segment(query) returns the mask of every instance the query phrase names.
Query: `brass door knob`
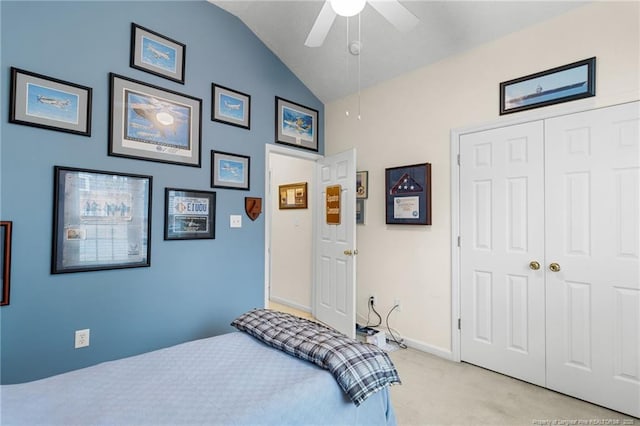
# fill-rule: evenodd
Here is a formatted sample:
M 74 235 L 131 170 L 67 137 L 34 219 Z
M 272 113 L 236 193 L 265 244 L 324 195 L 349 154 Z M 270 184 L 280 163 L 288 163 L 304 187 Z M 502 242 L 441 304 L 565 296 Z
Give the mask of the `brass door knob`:
M 344 255 L 349 256 L 351 256 L 353 254 L 352 250 L 344 250 Z
M 533 270 L 539 270 L 540 268 L 540 263 L 536 261 L 531 261 L 529 264 L 529 268 Z
M 553 272 L 558 272 L 562 269 L 561 268 L 559 264 L 554 262 L 549 265 L 549 269 Z

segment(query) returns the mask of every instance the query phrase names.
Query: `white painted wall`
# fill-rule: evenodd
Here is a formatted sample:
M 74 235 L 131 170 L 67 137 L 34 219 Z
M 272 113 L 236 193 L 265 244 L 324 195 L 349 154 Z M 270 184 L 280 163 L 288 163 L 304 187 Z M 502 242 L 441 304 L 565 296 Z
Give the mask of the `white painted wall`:
M 586 108 L 603 106 L 640 99 L 640 2 L 593 2 L 555 18 L 467 52 L 362 91 L 361 96 L 361 120 L 345 115 L 345 110 L 356 110 L 358 100 L 355 95 L 326 105 L 326 154 L 332 154 L 354 147 L 358 150 L 358 170 L 369 170 L 369 197 L 366 201 L 367 225 L 358 226 L 358 311 L 361 321 L 367 312 L 366 300 L 369 294 L 376 293 L 378 309 L 385 316 L 397 298 L 401 303 L 401 311 L 391 314 L 390 323 L 414 346 L 446 355 L 451 351 L 450 130 L 499 120 L 499 82 L 591 57 L 597 56 L 596 97 L 572 102 Z M 386 226 L 384 214 L 384 168 L 430 161 L 432 165 L 433 226 Z M 547 111 L 561 110 L 564 106 L 549 106 Z M 517 114 L 522 118 L 537 110 Z
M 315 162 L 279 154 L 271 153 L 270 158 L 272 206 L 270 206 L 271 218 L 271 285 L 270 296 L 271 300 L 311 313 L 312 275 L 313 260 L 312 255 L 312 224 L 313 194 L 308 192 L 308 209 L 279 210 L 278 203 L 278 185 L 307 182 L 309 191 L 313 189 Z

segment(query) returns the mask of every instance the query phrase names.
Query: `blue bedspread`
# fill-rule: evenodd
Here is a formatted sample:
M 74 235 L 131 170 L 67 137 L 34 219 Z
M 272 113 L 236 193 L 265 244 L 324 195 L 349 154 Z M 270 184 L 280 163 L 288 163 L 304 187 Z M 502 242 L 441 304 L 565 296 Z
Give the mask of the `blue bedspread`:
M 190 342 L 153 352 L 102 364 L 28 383 L 0 386 L 0 424 L 5 425 L 271 425 L 395 425 L 396 421 L 387 389 L 379 391 L 357 407 L 347 398 L 328 371 L 267 346 L 247 334 L 238 332 Z

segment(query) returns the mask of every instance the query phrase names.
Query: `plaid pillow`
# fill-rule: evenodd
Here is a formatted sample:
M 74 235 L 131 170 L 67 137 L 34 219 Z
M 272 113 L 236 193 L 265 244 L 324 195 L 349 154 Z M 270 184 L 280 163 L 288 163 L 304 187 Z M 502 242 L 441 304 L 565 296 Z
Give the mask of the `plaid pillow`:
M 354 340 L 333 329 L 317 323 L 285 313 L 264 309 L 256 309 L 242 315 L 233 321 L 231 325 L 257 338 L 267 344 L 299 358 L 309 361 L 331 372 L 340 386 L 357 407 L 369 396 L 388 385 L 402 383 L 392 362 L 386 353 L 376 346 Z

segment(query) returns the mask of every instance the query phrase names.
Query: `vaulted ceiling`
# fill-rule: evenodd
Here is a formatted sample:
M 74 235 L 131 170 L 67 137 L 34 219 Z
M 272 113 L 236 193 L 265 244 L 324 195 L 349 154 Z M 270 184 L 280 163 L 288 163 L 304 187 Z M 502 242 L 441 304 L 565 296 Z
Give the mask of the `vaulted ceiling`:
M 330 102 L 415 69 L 434 63 L 446 57 L 457 54 L 553 17 L 585 3 L 581 1 L 447 1 L 401 0 L 401 4 L 419 19 L 419 23 L 407 32 L 400 32 L 368 3 L 360 15 L 352 18 L 337 17 L 321 47 L 305 47 L 305 40 L 324 4 L 323 0 L 274 1 L 270 0 L 208 0 L 212 3 L 235 15 L 251 29 L 264 44 L 276 54 L 322 102 Z M 361 40 L 361 52 L 357 57 L 348 51 L 349 42 Z

